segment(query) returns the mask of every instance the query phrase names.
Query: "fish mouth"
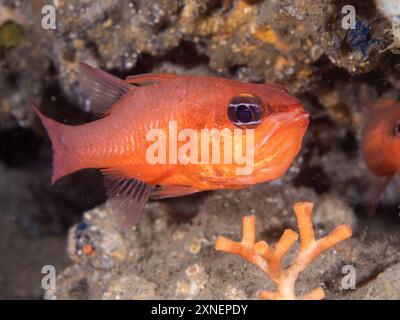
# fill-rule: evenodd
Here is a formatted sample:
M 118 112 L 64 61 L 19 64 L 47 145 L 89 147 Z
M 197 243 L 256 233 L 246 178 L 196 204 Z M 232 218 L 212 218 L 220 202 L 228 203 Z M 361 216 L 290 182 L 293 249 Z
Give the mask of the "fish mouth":
M 249 175 L 242 175 L 235 177 L 234 182 L 239 185 L 242 184 L 250 184 L 259 183 L 276 179 L 283 175 L 288 169 L 301 148 L 303 138 L 309 123 L 309 113 L 300 108 L 288 113 L 284 113 L 276 114 L 274 118 L 269 120 L 272 122 L 267 124 L 267 132 L 254 147 L 253 152 L 254 161 L 253 164 L 253 172 Z
M 301 126 L 307 127 L 308 125 L 310 120 L 309 119 L 310 115 L 307 111 L 303 110 L 299 110 L 301 111 L 295 116 L 293 121 L 298 124 L 303 125 Z
M 305 111 L 301 106 L 298 109 L 290 113 L 286 114 L 280 114 L 276 116 L 271 125 L 271 127 L 267 134 L 262 138 L 262 140 L 255 145 L 254 149 L 261 148 L 278 132 L 286 128 L 294 127 L 298 127 L 300 129 L 304 130 L 308 127 L 309 121 L 309 113 Z
M 273 159 L 279 158 L 282 154 L 282 152 L 286 152 L 290 149 L 290 153 L 286 154 L 285 160 L 291 157 L 293 152 L 293 159 L 301 146 L 301 141 L 303 138 L 309 123 L 309 113 L 299 108 L 299 109 L 289 114 L 279 115 L 279 117 L 273 125 L 272 130 L 254 147 L 254 152 L 259 154 L 259 161 L 255 161 L 255 170 L 259 170 L 260 173 L 267 174 L 273 171 L 278 166 L 282 166 L 281 162 L 272 165 Z M 273 140 L 273 148 L 274 152 L 270 153 L 271 149 L 269 141 Z

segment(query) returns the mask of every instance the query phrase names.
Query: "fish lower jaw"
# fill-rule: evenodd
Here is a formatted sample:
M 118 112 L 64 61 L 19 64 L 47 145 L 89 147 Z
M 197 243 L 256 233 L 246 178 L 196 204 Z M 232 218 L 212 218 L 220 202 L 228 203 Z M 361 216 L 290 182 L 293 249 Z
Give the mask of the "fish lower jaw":
M 273 153 L 265 157 L 260 161 L 255 163 L 254 176 L 258 176 L 258 181 L 261 182 L 270 181 L 279 178 L 285 174 L 298 154 L 300 150 L 302 142 L 302 136 L 298 136 L 294 138 L 287 137 L 278 141 L 277 144 L 276 151 Z M 265 148 L 266 152 L 271 149 Z

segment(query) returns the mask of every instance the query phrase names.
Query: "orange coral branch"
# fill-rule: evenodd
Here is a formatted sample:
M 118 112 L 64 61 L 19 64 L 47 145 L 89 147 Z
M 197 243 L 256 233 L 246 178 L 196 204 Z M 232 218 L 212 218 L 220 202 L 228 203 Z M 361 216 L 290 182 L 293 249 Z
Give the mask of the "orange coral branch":
M 340 225 L 333 230 L 330 234 L 318 240 L 315 239 L 311 217 L 314 204 L 306 202 L 302 202 L 294 204 L 294 209 L 298 225 L 300 237 L 300 249 L 295 258 L 287 268 L 283 269 L 281 263 L 283 258 L 295 244 L 299 237 L 297 233 L 289 229 L 284 231 L 282 236 L 276 245 L 272 248 L 264 241 L 255 242 L 255 216 L 247 216 L 243 218 L 243 234 L 241 242 L 236 242 L 219 236 L 215 244 L 215 249 L 217 250 L 239 255 L 265 272 L 272 280 L 276 286 L 277 292 L 263 291 L 259 294 L 262 299 L 271 299 L 275 300 L 286 299 L 304 299 L 311 300 L 322 299 L 325 295 L 322 288 L 317 288 L 297 298 L 295 291 L 295 283 L 300 273 L 306 269 L 311 262 L 323 252 L 340 242 L 348 238 L 352 235 L 352 231 L 347 225 Z

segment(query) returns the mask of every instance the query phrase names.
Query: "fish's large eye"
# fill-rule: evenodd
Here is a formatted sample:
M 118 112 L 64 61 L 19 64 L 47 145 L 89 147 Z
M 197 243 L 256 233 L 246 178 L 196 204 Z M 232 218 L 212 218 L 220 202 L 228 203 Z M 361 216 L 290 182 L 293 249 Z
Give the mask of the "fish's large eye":
M 396 137 L 400 137 L 400 121 L 399 121 L 397 122 L 396 122 L 393 128 L 393 135 Z
M 251 95 L 240 95 L 233 98 L 229 103 L 227 112 L 230 120 L 234 125 L 240 128 L 254 128 L 260 123 L 265 112 L 265 108 L 262 102 L 258 97 Z

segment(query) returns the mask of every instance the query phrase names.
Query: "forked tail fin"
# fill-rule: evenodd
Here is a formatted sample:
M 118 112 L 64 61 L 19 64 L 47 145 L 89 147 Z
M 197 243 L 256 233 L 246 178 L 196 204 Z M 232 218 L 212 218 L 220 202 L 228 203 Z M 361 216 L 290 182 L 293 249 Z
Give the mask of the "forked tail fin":
M 65 125 L 57 122 L 49 118 L 40 112 L 37 106 L 31 100 L 31 105 L 33 109 L 40 119 L 48 134 L 52 143 L 53 155 L 53 170 L 52 174 L 51 183 L 53 184 L 60 178 L 73 172 L 77 170 L 77 168 L 73 168 L 72 161 L 69 161 L 70 156 L 69 152 L 68 143 L 68 133 L 72 126 Z

